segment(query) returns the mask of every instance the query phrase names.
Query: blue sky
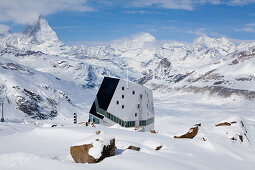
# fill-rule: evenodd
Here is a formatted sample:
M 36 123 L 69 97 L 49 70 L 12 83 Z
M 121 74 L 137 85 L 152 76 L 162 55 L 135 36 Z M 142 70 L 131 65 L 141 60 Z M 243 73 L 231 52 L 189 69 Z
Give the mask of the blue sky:
M 43 14 L 53 28 L 58 34 L 61 40 L 68 44 L 110 41 L 116 39 L 127 37 L 143 32 L 147 32 L 153 35 L 159 40 L 167 40 L 190 41 L 201 35 L 205 34 L 212 37 L 218 37 L 225 36 L 232 39 L 245 40 L 255 40 L 255 0 L 120 0 L 116 1 L 110 0 L 52 0 L 45 0 L 44 2 L 33 0 L 39 2 L 31 5 L 26 5 L 27 2 L 31 4 L 32 0 L 23 0 L 23 4 L 19 4 L 21 0 L 12 0 L 17 2 L 9 4 L 1 0 L 0 1 L 0 29 L 15 32 L 21 32 L 27 24 L 33 23 L 40 14 Z M 7 11 L 2 10 L 8 8 L 15 13 L 6 15 Z M 22 6 L 23 10 L 18 8 Z M 40 7 L 35 6 L 40 4 Z

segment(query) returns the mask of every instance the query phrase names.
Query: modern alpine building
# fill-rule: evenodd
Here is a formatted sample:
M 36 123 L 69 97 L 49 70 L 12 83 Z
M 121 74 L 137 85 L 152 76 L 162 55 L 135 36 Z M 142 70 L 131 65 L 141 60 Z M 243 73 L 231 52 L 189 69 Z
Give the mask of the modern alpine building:
M 89 113 L 89 119 L 96 124 L 103 124 L 109 126 L 116 124 L 118 124 L 123 127 L 132 128 L 143 131 L 148 131 L 154 128 L 154 111 L 152 90 L 149 89 L 141 85 L 123 80 L 115 78 L 108 77 L 104 77 L 103 81 L 100 87 Z

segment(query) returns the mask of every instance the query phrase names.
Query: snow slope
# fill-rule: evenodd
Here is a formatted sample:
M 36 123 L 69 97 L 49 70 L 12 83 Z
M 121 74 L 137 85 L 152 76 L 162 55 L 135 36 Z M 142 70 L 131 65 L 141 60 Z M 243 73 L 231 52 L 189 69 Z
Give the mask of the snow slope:
M 253 170 L 255 166 L 255 133 L 254 100 L 255 96 L 254 81 L 255 43 L 249 43 L 235 44 L 226 38 L 212 38 L 205 36 L 200 37 L 192 43 L 178 42 L 160 42 L 148 33 L 140 34 L 133 37 L 114 41 L 110 45 L 93 47 L 79 46 L 70 47 L 63 44 L 45 19 L 41 15 L 36 24 L 28 26 L 22 33 L 6 33 L 0 34 L 0 99 L 4 101 L 5 123 L 0 123 L 0 169 L 24 170 L 35 169 L 41 170 L 48 169 L 172 169 L 239 169 L 243 168 Z M 155 120 L 155 127 L 157 134 L 135 132 L 115 126 L 109 128 L 98 125 L 94 128 L 79 124 L 73 125 L 73 112 L 78 113 L 78 122 L 88 121 L 88 113 L 96 92 L 104 76 L 111 76 L 126 79 L 128 71 L 128 80 L 138 82 L 154 90 Z M 85 141 L 94 136 L 97 130 L 115 137 L 117 149 L 114 157 L 107 158 L 98 164 L 75 164 L 70 155 L 69 147 L 80 141 Z M 194 139 L 176 139 L 172 137 L 185 134 L 191 127 L 201 122 L 198 134 Z M 125 149 L 132 144 L 141 148 L 139 152 Z M 225 122 L 232 122 L 230 126 L 214 126 Z M 162 149 L 156 152 L 155 148 L 162 145 Z
M 250 109 L 254 109 L 255 105 L 251 103 L 243 107 L 244 100 L 222 99 L 197 95 L 179 94 L 165 95 L 156 96 L 155 100 L 156 122 L 155 122 L 157 134 L 137 132 L 131 131 L 116 127 L 109 128 L 98 125 L 95 128 L 82 125 L 73 125 L 70 123 L 55 120 L 41 121 L 37 122 L 37 125 L 20 123 L 4 123 L 0 124 L 0 129 L 1 133 L 0 138 L 1 143 L 0 148 L 0 170 L 11 169 L 19 170 L 24 169 L 28 170 L 33 169 L 64 169 L 135 169 L 188 169 L 238 169 L 243 168 L 251 170 L 254 169 L 255 157 L 254 150 L 255 132 L 255 119 L 254 115 Z M 70 154 L 70 146 L 76 143 L 95 136 L 97 130 L 115 137 L 117 149 L 115 156 L 108 158 L 97 164 L 75 164 Z M 194 139 L 174 139 L 173 136 L 183 134 L 196 123 L 201 123 L 198 134 Z M 230 126 L 217 127 L 214 125 L 225 121 L 236 121 L 237 123 Z M 125 149 L 131 145 L 137 146 L 141 148 L 139 152 Z M 247 132 L 247 139 L 244 135 L 243 142 L 237 136 Z M 155 148 L 162 145 L 162 149 L 155 152 Z M 51 127 L 52 124 L 57 124 L 57 127 Z M 244 123 L 244 127 L 240 124 L 240 120 Z M 229 139 L 234 137 L 238 140 Z M 244 111 L 246 114 L 239 114 Z

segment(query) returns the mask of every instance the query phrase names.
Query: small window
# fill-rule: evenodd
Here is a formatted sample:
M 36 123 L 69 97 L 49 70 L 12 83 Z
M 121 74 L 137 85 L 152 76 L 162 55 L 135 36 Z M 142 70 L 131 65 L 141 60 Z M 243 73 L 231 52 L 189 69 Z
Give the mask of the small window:
M 142 94 L 140 94 L 140 98 L 142 99 Z
M 122 95 L 122 98 L 124 98 L 124 95 Z
M 147 106 L 148 108 L 148 103 Z
M 124 105 L 122 105 L 122 109 L 124 109 Z
M 122 87 L 122 90 L 124 90 L 124 87 Z
M 135 91 L 133 91 L 133 96 L 135 93 Z
M 135 117 L 137 117 L 137 113 L 135 113 Z
M 137 105 L 139 110 L 140 107 L 140 104 Z
M 119 101 L 116 101 L 117 106 L 119 103 Z

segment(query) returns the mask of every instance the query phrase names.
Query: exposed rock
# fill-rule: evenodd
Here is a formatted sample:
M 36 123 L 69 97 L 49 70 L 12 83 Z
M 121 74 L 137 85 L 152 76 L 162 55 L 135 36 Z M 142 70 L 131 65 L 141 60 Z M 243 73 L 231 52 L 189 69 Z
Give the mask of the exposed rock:
M 234 124 L 238 122 L 235 121 L 231 121 L 233 122 L 228 123 L 230 122 L 226 122 L 220 123 L 214 126 L 231 126 L 231 124 Z
M 234 65 L 239 63 L 240 62 L 236 59 L 232 61 L 233 66 Z
M 140 151 L 140 148 L 135 146 L 132 146 L 132 145 L 127 148 L 128 149 L 135 150 L 136 151 Z
M 250 100 L 255 99 L 255 91 L 246 90 L 238 89 L 234 89 L 221 86 L 210 86 L 200 87 L 194 86 L 190 86 L 182 89 L 184 91 L 198 93 L 203 93 L 208 91 L 211 94 L 216 94 L 223 97 L 230 97 L 232 95 L 236 95 L 245 97 L 245 98 Z M 177 88 L 176 90 L 178 90 Z
M 231 126 L 231 123 L 227 122 L 222 122 L 224 123 L 220 123 L 214 126 Z
M 157 147 L 156 148 L 155 150 L 161 150 L 163 146 L 162 145 Z
M 149 131 L 154 134 L 156 134 L 156 130 L 152 129 Z
M 188 138 L 192 139 L 197 135 L 199 128 L 197 127 L 201 126 L 201 124 L 197 124 L 192 128 L 190 128 L 189 132 L 186 133 L 186 134 L 179 136 L 174 136 L 174 138 Z
M 231 140 L 236 141 L 234 140 L 238 140 L 236 138 L 232 137 Z
M 92 144 L 84 144 L 86 145 L 76 146 L 72 146 L 70 149 L 71 154 L 73 158 L 76 163 L 96 163 L 96 162 L 95 158 L 94 158 L 88 154 L 90 148 L 94 147 L 93 146 Z
M 96 141 L 91 144 L 86 144 L 75 146 L 71 146 L 70 151 L 72 157 L 76 163 L 97 163 L 101 161 L 107 157 L 114 156 L 116 147 L 115 146 L 115 140 L 114 138 L 109 141 L 109 145 L 103 145 L 104 142 L 106 142 L 106 141 L 102 141 L 98 138 L 93 141 Z M 93 152 L 94 151 L 96 150 L 100 152 L 100 157 L 97 158 L 96 156 L 90 155 L 90 149 L 92 149 L 94 148 Z M 102 147 L 98 147 L 98 144 L 102 145 Z M 92 145 L 94 144 L 95 146 Z
M 219 85 L 225 82 L 223 81 L 217 81 L 216 83 L 215 81 L 213 85 Z
M 239 138 L 242 143 L 243 141 L 243 136 L 241 135 L 239 135 Z
M 195 126 L 197 126 L 201 127 L 201 123 L 197 124 L 193 125 Z
M 96 131 L 96 133 L 98 136 L 101 132 L 102 131 Z

